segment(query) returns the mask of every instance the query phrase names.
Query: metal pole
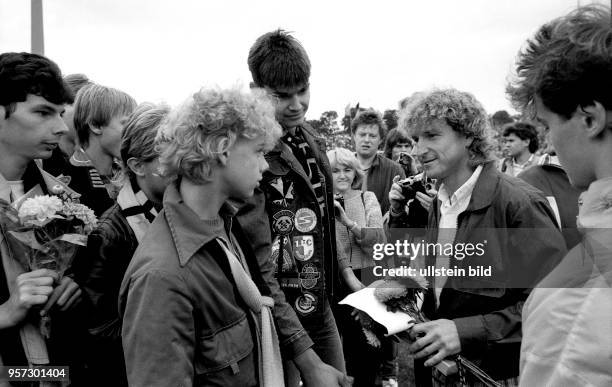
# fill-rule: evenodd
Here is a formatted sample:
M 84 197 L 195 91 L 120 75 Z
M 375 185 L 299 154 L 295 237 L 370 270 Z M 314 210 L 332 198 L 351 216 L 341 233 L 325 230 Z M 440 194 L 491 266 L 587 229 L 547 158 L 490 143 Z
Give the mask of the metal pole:
M 31 52 L 37 54 L 44 55 L 44 34 L 43 17 L 43 13 L 42 0 L 31 0 Z

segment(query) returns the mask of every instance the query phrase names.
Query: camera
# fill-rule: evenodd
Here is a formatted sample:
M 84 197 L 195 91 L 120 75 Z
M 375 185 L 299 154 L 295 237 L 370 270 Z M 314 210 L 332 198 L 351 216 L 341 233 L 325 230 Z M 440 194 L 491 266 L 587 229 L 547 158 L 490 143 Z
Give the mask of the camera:
M 344 199 L 342 195 L 340 194 L 335 194 L 334 196 L 334 200 L 338 201 L 341 207 L 344 209 Z M 339 210 L 334 206 L 334 211 L 336 217 L 340 216 Z
M 398 185 L 402 188 L 402 195 L 408 200 L 414 199 L 416 197 L 416 193 L 419 192 L 426 193 L 427 189 L 431 189 L 432 186 L 430 182 L 423 178 L 423 173 L 416 175 L 408 177 L 402 180 L 398 181 Z
M 410 176 L 414 175 L 418 173 L 418 164 L 416 160 L 409 154 L 405 152 L 400 152 L 397 161 L 404 170 L 406 176 Z

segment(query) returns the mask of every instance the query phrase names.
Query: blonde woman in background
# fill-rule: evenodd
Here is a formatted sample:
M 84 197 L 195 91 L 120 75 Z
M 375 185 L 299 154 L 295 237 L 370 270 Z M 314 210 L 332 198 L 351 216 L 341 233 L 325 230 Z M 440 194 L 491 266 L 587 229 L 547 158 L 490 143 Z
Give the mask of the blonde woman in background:
M 359 164 L 354 154 L 346 148 L 336 148 L 326 153 L 332 170 L 335 199 L 334 203 L 336 218 L 336 240 L 340 273 L 349 292 L 356 292 L 378 279 L 373 274 L 373 267 L 382 263 L 378 261 L 372 259 L 372 246 L 376 243 L 384 243 L 386 239 L 383 227 L 381 207 L 374 193 L 370 191 L 363 192 L 359 189 L 363 178 Z M 374 386 L 379 366 L 383 364 L 389 369 L 380 371 L 387 385 L 392 385 L 396 378 L 394 362 L 396 351 L 390 339 L 384 341 L 381 348 L 375 348 L 369 345 L 362 331 L 360 323 L 351 317 L 352 308 L 340 306 L 338 310 L 339 328 L 342 337 L 348 375 L 354 378 L 354 386 Z

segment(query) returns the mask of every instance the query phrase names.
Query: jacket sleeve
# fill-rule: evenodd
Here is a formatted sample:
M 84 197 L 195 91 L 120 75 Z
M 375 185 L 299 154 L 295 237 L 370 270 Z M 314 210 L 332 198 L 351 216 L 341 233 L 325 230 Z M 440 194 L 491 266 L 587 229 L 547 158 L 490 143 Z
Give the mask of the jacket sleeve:
M 123 316 L 122 339 L 129 385 L 133 387 L 141 387 L 192 386 L 194 377 L 195 329 L 192 312 L 193 308 L 181 279 L 177 276 L 162 272 L 149 272 L 126 280 L 122 289 L 122 298 L 125 302 Z
M 265 204 L 265 194 L 258 188 L 254 196 L 248 200 L 238 213 L 239 222 L 255 253 L 262 276 L 270 290 L 275 303 L 273 313 L 278 330 L 282 355 L 285 359 L 293 359 L 311 347 L 313 342 L 305 331 L 292 307 L 287 303 L 283 292 L 275 277 L 274 267 L 270 259 L 271 255 L 271 230 Z
M 460 339 L 462 350 L 474 349 L 488 343 L 505 340 L 520 341 L 521 336 L 522 307 L 533 287 L 560 262 L 566 252 L 565 243 L 562 235 L 554 223 L 554 214 L 544 199 L 531 197 L 529 201 L 521 202 L 515 209 L 510 209 L 513 213 L 508 230 L 509 236 L 509 248 L 505 253 L 504 262 L 511 270 L 510 279 L 506 286 L 506 290 L 516 299 L 516 303 L 505 308 L 488 314 L 454 319 Z

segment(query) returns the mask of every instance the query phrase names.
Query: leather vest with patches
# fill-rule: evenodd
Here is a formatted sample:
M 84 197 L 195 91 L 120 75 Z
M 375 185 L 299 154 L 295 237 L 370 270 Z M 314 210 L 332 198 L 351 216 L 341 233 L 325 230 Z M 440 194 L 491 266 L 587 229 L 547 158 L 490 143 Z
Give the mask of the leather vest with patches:
M 325 300 L 333 301 L 334 291 L 338 284 L 338 277 L 335 246 L 335 228 L 330 226 L 329 209 L 333 202 L 332 180 L 329 165 L 324 152 L 324 144 L 320 144 L 304 130 L 304 137 L 312 149 L 318 164 L 324 189 L 326 206 L 322 212 L 308 177 L 288 146 L 281 142 L 275 149 L 266 155 L 266 159 L 270 166 L 263 176 L 261 188 L 266 197 L 266 210 L 269 216 L 272 238 L 272 261 L 275 266 L 277 279 L 287 299 L 303 322 L 319 320 Z

